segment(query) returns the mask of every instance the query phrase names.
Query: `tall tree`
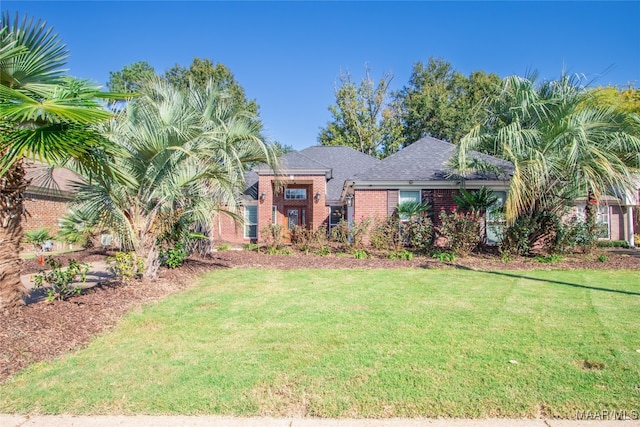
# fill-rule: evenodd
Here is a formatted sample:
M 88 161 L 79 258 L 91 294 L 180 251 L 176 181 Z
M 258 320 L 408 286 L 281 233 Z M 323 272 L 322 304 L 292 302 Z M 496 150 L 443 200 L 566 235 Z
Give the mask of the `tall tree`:
M 495 74 L 488 74 L 482 71 L 475 71 L 467 77 L 456 71 L 450 63 L 441 59 L 429 58 L 427 65 L 420 62 L 414 64 L 412 74 L 408 85 L 394 95 L 395 101 L 400 105 L 401 117 L 404 128 L 403 136 L 407 143 L 411 143 L 426 135 L 456 143 L 476 124 L 482 121 L 487 116 L 480 102 L 495 95 L 499 92 L 500 78 Z
M 251 114 L 257 117 L 259 108 L 256 100 L 248 100 L 244 90 L 241 85 L 237 82 L 231 70 L 221 63 L 215 63 L 209 58 L 203 58 L 195 57 L 188 68 L 177 64 L 165 72 L 164 77 L 170 83 L 182 89 L 193 86 L 202 89 L 206 88 L 209 83 L 213 81 L 217 88 L 227 92 L 238 111 L 243 111 Z
M 99 177 L 78 188 L 77 203 L 79 209 L 93 214 L 99 224 L 115 231 L 123 244 L 134 250 L 146 262 L 145 277 L 154 277 L 158 268 L 159 241 L 164 231 L 179 223 L 198 223 L 205 226 L 213 221 L 213 213 L 226 209 L 233 215 L 238 204 L 237 196 L 242 193 L 245 165 L 254 162 L 265 162 L 275 167 L 275 158 L 271 146 L 261 140 L 257 126 L 212 82 L 204 88 L 190 86 L 181 90 L 162 79 L 156 79 L 139 88 L 142 96 L 130 102 L 102 131 L 111 141 L 126 150 L 128 155 L 112 158 L 112 167 L 129 176 L 129 184 L 107 177 Z
M 470 150 L 480 150 L 511 161 L 515 167 L 505 207 L 508 221 L 513 221 L 519 214 L 532 215 L 542 211 L 557 211 L 575 197 L 586 196 L 595 200 L 614 189 L 629 189 L 634 185 L 633 174 L 640 172 L 640 116 L 623 112 L 613 107 L 594 105 L 590 94 L 575 77 L 565 76 L 556 81 L 547 81 L 537 85 L 533 78 L 511 77 L 503 79 L 501 93 L 488 104 L 488 115 L 485 121 L 471 130 L 459 143 L 458 164 L 465 165 Z
M 106 142 L 88 126 L 108 119 L 111 115 L 95 100 L 100 94 L 96 88 L 84 81 L 63 77 L 63 68 L 68 54 L 66 47 L 45 23 L 24 17 L 21 22 L 17 15 L 13 21 L 6 12 L 2 16 L 0 24 L 0 36 L 5 44 L 0 51 L 0 155 L 0 308 L 15 308 L 21 303 L 23 290 L 20 279 L 20 246 L 23 235 L 22 218 L 24 214 L 23 195 L 28 185 L 25 175 L 24 161 L 34 159 L 54 164 L 71 162 L 87 173 L 104 172 L 101 166 Z
M 391 142 L 394 129 L 393 121 L 395 117 L 392 109 L 386 107 L 390 83 L 394 77 L 390 74 L 386 74 L 377 82 L 371 77 L 369 68 L 366 67 L 365 76 L 357 86 L 352 80 L 350 74 L 344 73 L 340 75 L 340 84 L 335 89 L 336 104 L 328 107 L 334 119 L 321 130 L 318 139 L 321 145 L 335 145 L 348 146 L 366 154 L 377 156 L 393 150 L 385 146 Z
M 109 72 L 109 80 L 106 85 L 111 92 L 128 93 L 137 92 L 142 84 L 155 76 L 155 70 L 151 65 L 144 61 L 139 61 L 129 65 L 125 66 L 122 70 Z

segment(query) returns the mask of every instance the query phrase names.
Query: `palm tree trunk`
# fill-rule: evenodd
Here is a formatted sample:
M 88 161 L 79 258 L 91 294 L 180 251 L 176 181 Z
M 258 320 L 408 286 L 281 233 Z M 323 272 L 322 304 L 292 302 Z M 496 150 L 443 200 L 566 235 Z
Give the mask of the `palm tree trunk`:
M 14 311 L 24 303 L 22 297 L 26 290 L 20 280 L 21 259 L 19 256 L 22 238 L 23 238 L 22 219 L 24 212 L 23 199 L 24 193 L 28 185 L 22 161 L 17 161 L 0 179 L 0 310 Z

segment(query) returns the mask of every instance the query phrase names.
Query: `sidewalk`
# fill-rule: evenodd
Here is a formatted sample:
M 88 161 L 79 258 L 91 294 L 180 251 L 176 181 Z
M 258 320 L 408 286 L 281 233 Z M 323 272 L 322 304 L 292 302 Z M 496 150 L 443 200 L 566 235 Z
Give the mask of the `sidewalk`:
M 203 427 L 207 426 L 226 427 L 423 427 L 562 427 L 623 427 L 640 426 L 640 420 L 625 421 L 571 420 L 554 420 L 534 419 L 530 420 L 508 419 L 490 419 L 474 420 L 452 419 L 324 419 L 304 418 L 300 419 L 290 418 L 238 418 L 215 416 L 40 416 L 28 417 L 4 415 L 0 415 L 0 427 L 110 427 L 114 426 L 141 427 Z
M 106 262 L 102 261 L 98 261 L 89 263 L 89 271 L 86 276 L 86 280 L 84 283 L 80 282 L 76 282 L 77 285 L 86 288 L 92 287 L 102 282 L 104 282 L 114 277 L 108 270 Z M 21 282 L 30 293 L 27 299 L 27 303 L 33 303 L 44 299 L 46 294 L 43 289 L 39 289 L 33 290 L 35 285 L 34 280 L 35 273 L 27 274 L 21 275 Z M 0 421 L 0 427 L 4 427 L 4 426 Z

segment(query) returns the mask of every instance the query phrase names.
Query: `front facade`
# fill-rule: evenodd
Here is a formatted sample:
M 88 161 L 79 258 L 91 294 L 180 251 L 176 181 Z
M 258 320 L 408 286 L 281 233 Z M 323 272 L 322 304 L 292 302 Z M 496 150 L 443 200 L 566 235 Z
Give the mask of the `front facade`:
M 380 160 L 346 147 L 314 146 L 298 152 L 289 153 L 281 157 L 279 174 L 265 166 L 256 167 L 246 175 L 246 189 L 241 208 L 244 224 L 238 227 L 230 217 L 220 216 L 214 237 L 223 242 L 244 243 L 265 241 L 260 231 L 270 224 L 282 225 L 285 232 L 299 226 L 315 230 L 322 228 L 329 230 L 342 219 L 351 223 L 367 218 L 380 220 L 392 215 L 400 204 L 407 201 L 428 202 L 432 209 L 432 218 L 435 224 L 439 223 L 438 212 L 442 210 L 450 211 L 456 208 L 454 196 L 462 187 L 473 190 L 485 187 L 493 191 L 500 206 L 506 200 L 512 169 L 511 163 L 485 154 L 473 153 L 469 156 L 492 166 L 491 171 L 478 171 L 462 176 L 456 174 L 450 166 L 450 160 L 455 150 L 455 145 L 430 137 L 425 137 L 387 158 Z M 640 195 L 637 190 L 633 193 L 604 197 L 599 201 L 598 220 L 602 225 L 602 239 L 625 240 L 634 247 L 634 230 L 640 229 Z M 493 226 L 490 214 L 487 229 L 487 238 L 490 244 L 499 242 L 498 223 Z M 574 203 L 574 213 L 584 212 L 586 199 L 577 199 Z

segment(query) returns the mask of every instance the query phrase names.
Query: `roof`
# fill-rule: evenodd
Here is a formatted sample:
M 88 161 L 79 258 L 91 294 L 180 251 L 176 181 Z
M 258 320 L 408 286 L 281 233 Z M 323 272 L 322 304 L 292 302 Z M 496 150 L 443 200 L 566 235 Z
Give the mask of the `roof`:
M 448 165 L 455 151 L 455 145 L 432 137 L 424 137 L 394 154 L 384 159 L 377 165 L 363 172 L 354 174 L 351 179 L 355 181 L 435 181 L 460 180 L 460 175 L 452 175 L 452 171 Z M 472 151 L 468 157 L 479 159 L 499 168 L 508 174 L 513 168 L 510 162 L 488 155 Z M 473 180 L 495 180 L 504 178 L 504 174 L 486 171 L 467 174 L 464 179 Z
M 71 197 L 75 191 L 72 184 L 75 182 L 82 182 L 83 178 L 68 169 L 60 167 L 53 167 L 38 163 L 29 163 L 25 165 L 26 178 L 30 183 L 26 191 L 30 193 L 34 193 L 60 197 Z
M 311 173 L 315 174 L 324 173 L 327 178 L 327 201 L 339 201 L 345 181 L 356 173 L 369 169 L 380 163 L 378 159 L 345 146 L 323 146 L 319 145 L 309 147 L 303 150 L 290 152 L 279 158 L 279 165 L 280 173 L 285 174 L 293 172 L 297 174 Z M 273 170 L 265 164 L 261 164 L 252 170 L 253 175 L 249 174 L 245 175 L 246 185 L 245 195 L 252 197 L 254 192 L 257 199 L 257 178 L 259 174 L 274 174 Z

